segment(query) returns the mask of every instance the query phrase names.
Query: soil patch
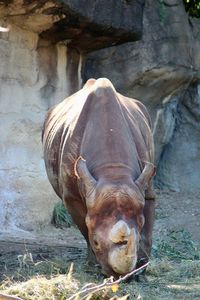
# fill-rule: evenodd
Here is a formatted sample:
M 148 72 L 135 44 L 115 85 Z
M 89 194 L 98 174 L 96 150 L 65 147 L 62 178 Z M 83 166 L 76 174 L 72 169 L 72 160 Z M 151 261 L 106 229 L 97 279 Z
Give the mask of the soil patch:
M 187 231 L 191 234 L 192 238 L 196 243 L 200 244 L 200 229 L 199 231 L 200 225 L 200 191 L 191 193 L 181 192 L 162 191 L 156 190 L 157 197 L 156 218 L 154 229 L 154 235 L 156 237 L 165 235 L 169 230 L 173 230 L 177 231 L 178 230 L 183 229 Z

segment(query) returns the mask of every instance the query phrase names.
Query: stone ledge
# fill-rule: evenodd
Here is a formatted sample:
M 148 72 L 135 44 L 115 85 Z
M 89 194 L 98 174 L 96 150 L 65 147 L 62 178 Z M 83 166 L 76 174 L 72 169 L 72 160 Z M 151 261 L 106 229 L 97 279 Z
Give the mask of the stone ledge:
M 77 0 L 69 0 L 31 1 L 24 0 L 18 1 L 16 0 L 0 2 L 0 18 L 4 19 L 5 23 L 14 23 L 20 27 L 40 34 L 42 38 L 50 40 L 54 43 L 61 42 L 65 43 L 70 47 L 78 49 L 82 52 L 88 52 L 102 48 L 140 39 L 142 35 L 142 23 L 144 0 L 139 0 L 135 1 L 129 0 L 121 0 L 117 1 L 113 0 L 108 1 L 106 0 L 87 0 L 83 1 Z

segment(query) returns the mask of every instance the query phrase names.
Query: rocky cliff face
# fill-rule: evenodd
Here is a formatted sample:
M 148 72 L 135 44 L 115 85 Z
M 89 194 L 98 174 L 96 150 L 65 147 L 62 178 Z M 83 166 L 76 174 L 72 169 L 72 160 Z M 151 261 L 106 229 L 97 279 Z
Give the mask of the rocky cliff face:
M 2 230 L 19 229 L 34 230 L 50 221 L 53 204 L 57 199 L 47 180 L 42 156 L 41 133 L 44 117 L 48 108 L 80 88 L 83 82 L 90 77 L 108 77 L 120 92 L 134 98 L 138 98 L 146 104 L 152 117 L 156 149 L 156 158 L 157 172 L 156 183 L 158 187 L 176 190 L 200 190 L 199 179 L 200 157 L 199 123 L 200 117 L 200 20 L 188 18 L 181 0 L 167 0 L 161 1 L 145 0 L 130 1 L 100 0 L 93 1 L 67 0 L 36 1 L 18 0 L 0 1 L 0 26 L 9 26 L 11 31 L 0 33 L 0 157 L 0 197 L 1 201 L 0 222 Z
M 9 26 L 10 32 L 0 32 L 0 158 L 0 199 L 1 203 L 0 218 L 1 231 L 22 229 L 34 230 L 50 222 L 54 202 L 58 200 L 47 179 L 42 156 L 41 132 L 46 110 L 80 88 L 82 83 L 81 74 L 82 61 L 87 52 L 96 49 L 135 40 L 141 37 L 142 29 L 143 0 L 131 2 L 122 0 L 118 1 L 102 1 L 67 1 L 46 1 L 9 0 L 0 2 L 0 26 Z
M 0 220 L 3 230 L 11 226 L 31 229 L 48 221 L 52 210 L 52 204 L 56 197 L 51 192 L 51 188 L 46 179 L 42 156 L 41 133 L 44 116 L 49 106 L 63 98 L 69 93 L 70 88 L 67 84 L 67 77 L 66 72 L 68 55 L 65 47 L 61 45 L 42 45 L 38 47 L 39 43 L 38 35 L 34 33 L 12 25 L 10 32 L 5 34 L 1 33 L 0 46 L 1 59 L 0 62 L 0 76 L 1 80 L 0 89 L 0 112 L 1 116 L 0 121 L 0 154 L 1 158 L 0 167 L 0 197 L 1 201 Z
M 88 55 L 84 70 L 84 80 L 90 77 L 107 77 L 111 79 L 118 90 L 123 93 L 131 97 L 139 99 L 146 104 L 152 117 L 156 152 L 155 159 L 157 167 L 156 185 L 161 188 L 169 188 L 176 191 L 183 190 L 200 190 L 199 179 L 200 155 L 200 142 L 199 138 L 200 126 L 199 120 L 200 108 L 200 20 L 188 18 L 183 5 L 182 1 L 174 0 L 157 1 L 147 0 L 145 6 L 143 24 L 143 35 L 142 40 L 135 42 L 94 52 Z

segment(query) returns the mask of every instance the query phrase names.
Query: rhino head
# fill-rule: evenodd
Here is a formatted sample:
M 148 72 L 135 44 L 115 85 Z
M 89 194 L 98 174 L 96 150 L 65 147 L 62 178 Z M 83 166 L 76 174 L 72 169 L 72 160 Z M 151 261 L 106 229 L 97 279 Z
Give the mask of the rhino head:
M 130 272 L 135 268 L 137 261 L 137 252 L 139 245 L 141 231 L 144 225 L 144 221 L 143 210 L 145 202 L 144 197 L 144 192 L 148 184 L 154 173 L 154 167 L 152 163 L 147 163 L 142 173 L 135 182 L 132 180 L 126 183 L 120 184 L 115 184 L 95 179 L 88 170 L 85 160 L 80 157 L 75 164 L 75 173 L 79 180 L 79 189 L 82 196 L 86 203 L 87 208 L 86 223 L 88 230 L 88 237 L 89 243 L 96 257 L 102 268 L 103 273 L 109 276 L 111 275 L 115 276 L 124 275 Z

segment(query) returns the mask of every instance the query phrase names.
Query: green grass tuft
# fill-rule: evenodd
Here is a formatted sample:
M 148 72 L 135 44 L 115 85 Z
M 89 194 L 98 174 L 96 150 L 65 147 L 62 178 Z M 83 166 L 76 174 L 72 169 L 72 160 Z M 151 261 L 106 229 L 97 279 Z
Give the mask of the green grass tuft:
M 56 203 L 53 210 L 52 223 L 53 224 L 57 227 L 61 228 L 66 227 L 70 227 L 73 223 L 72 219 L 70 215 L 64 205 L 63 202 L 59 201 L 61 202 Z

